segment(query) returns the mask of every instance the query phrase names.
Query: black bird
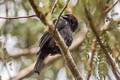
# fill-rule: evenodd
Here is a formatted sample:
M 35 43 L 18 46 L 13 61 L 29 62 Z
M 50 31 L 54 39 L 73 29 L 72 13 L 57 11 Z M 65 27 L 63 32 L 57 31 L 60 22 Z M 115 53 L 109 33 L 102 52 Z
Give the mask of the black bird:
M 55 42 L 52 38 L 48 32 L 45 32 L 41 38 L 40 43 L 40 49 L 37 54 L 38 54 L 38 58 L 36 64 L 34 68 L 34 72 L 39 74 L 43 63 L 43 61 L 49 54 L 54 55 L 62 52 L 60 50 L 58 47 Z M 60 34 L 64 40 L 64 41 L 68 47 L 72 44 L 73 38 L 72 33 L 75 32 L 78 26 L 78 21 L 76 17 L 72 14 L 66 14 L 63 16 L 62 17 L 59 21 L 57 25 L 57 28 Z M 56 22 L 56 18 L 54 21 L 53 19 L 53 24 L 57 23 Z

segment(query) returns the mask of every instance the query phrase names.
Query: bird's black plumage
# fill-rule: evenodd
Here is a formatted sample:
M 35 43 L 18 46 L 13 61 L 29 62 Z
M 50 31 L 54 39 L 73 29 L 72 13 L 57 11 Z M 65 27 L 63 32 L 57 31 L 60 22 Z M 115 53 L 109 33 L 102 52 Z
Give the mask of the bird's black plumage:
M 58 53 L 61 53 L 60 50 L 53 39 L 52 38 L 48 32 L 45 32 L 41 38 L 40 43 L 39 47 L 40 45 L 40 50 L 38 52 L 38 58 L 36 64 L 34 68 L 34 71 L 39 74 L 43 63 L 43 61 L 49 54 L 54 55 Z M 59 21 L 57 25 L 57 28 L 60 34 L 64 40 L 64 41 L 68 47 L 71 45 L 73 40 L 72 33 L 75 32 L 78 26 L 78 22 L 76 18 L 76 17 L 71 14 L 65 14 L 67 15 L 63 16 L 62 17 Z M 55 24 L 56 20 L 53 20 L 53 24 Z

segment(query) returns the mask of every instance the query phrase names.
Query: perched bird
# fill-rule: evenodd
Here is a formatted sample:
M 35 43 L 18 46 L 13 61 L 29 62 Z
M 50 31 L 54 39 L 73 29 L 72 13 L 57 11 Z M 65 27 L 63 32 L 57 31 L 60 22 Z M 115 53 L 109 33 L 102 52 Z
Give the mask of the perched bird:
M 55 42 L 52 38 L 48 32 L 45 32 L 41 38 L 40 43 L 40 50 L 38 52 L 38 58 L 36 64 L 34 68 L 34 72 L 39 74 L 42 66 L 43 64 L 44 59 L 50 54 L 53 55 L 60 53 L 61 53 L 60 49 L 57 47 Z M 59 21 L 57 25 L 57 28 L 60 34 L 64 40 L 64 41 L 68 47 L 72 44 L 73 38 L 72 33 L 75 32 L 78 26 L 78 21 L 76 17 L 72 14 L 65 14 Z M 56 18 L 54 21 L 53 19 L 53 24 L 57 23 L 56 22 Z

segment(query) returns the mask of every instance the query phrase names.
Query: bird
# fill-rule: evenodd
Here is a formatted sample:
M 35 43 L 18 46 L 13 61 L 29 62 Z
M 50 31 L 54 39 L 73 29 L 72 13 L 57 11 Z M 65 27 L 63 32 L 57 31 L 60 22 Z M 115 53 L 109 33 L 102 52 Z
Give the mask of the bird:
M 40 40 L 39 48 L 40 46 L 40 48 L 37 54 L 38 56 L 37 61 L 34 67 L 34 72 L 40 74 L 41 68 L 42 68 L 44 59 L 49 55 L 61 54 L 61 52 L 59 48 L 56 44 L 52 37 L 50 36 L 49 32 L 46 31 L 43 35 Z M 61 18 L 60 18 L 58 23 L 56 27 L 58 30 L 58 31 L 62 37 L 64 41 L 68 48 L 69 47 L 70 47 L 72 43 L 73 39 L 72 33 L 76 31 L 78 27 L 78 20 L 76 16 L 72 14 L 68 13 L 66 14 L 61 16 Z M 53 19 L 53 21 L 54 26 L 57 20 L 56 18 L 54 21 Z

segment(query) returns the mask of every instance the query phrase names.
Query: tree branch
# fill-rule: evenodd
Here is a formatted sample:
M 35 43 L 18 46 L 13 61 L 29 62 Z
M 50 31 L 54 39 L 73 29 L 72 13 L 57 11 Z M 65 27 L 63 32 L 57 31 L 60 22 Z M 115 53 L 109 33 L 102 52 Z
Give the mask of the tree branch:
M 51 14 L 53 14 L 54 11 L 57 6 L 57 5 L 59 1 L 60 0 L 56 0 L 51 10 Z
M 84 8 L 86 17 L 88 20 L 90 27 L 97 39 L 97 41 L 98 41 L 100 46 L 103 51 L 108 62 L 111 66 L 112 68 L 112 70 L 117 80 L 120 80 L 120 78 L 118 74 L 118 71 L 116 71 L 116 65 L 114 65 L 114 63 L 112 59 L 109 55 L 107 50 L 103 44 L 100 38 L 98 33 L 95 29 L 95 25 L 93 23 L 92 18 L 90 14 L 85 5 L 84 3 Z
M 104 11 L 104 14 L 107 14 L 116 4 L 120 1 L 118 0 L 115 2 Z
M 31 16 L 27 16 L 17 17 L 0 17 L 0 19 L 16 19 L 27 18 L 36 17 L 36 15 L 29 15 Z
M 55 25 L 55 30 L 57 26 L 57 25 L 62 14 L 67 7 L 70 0 L 67 0 L 66 3 L 66 4 L 60 12 L 56 22 Z
M 24 76 L 29 74 L 33 72 L 33 71 L 32 67 L 33 69 L 35 65 L 35 62 L 28 67 L 20 71 L 22 72 L 18 73 L 18 75 L 14 78 L 9 80 L 19 80 L 23 78 L 24 78 Z
M 35 54 L 38 52 L 39 48 L 40 47 L 35 47 L 33 48 L 27 48 L 18 50 L 18 52 L 16 53 L 12 53 L 8 52 L 8 55 L 11 57 L 16 57 L 26 55 L 30 54 L 28 55 L 32 54 L 30 55 Z
M 40 11 L 38 9 L 37 4 L 36 6 L 34 0 L 29 0 L 30 3 L 33 9 L 36 14 L 36 15 L 41 21 L 45 26 L 52 26 L 49 24 L 48 23 L 45 18 L 43 13 Z
M 93 42 L 91 48 L 91 53 L 92 55 L 89 61 L 88 62 L 89 67 L 88 65 L 88 67 L 87 80 L 89 80 L 91 73 L 93 62 L 93 60 L 95 52 L 96 45 L 97 41 L 96 36 L 93 40 Z
M 76 65 L 73 60 L 70 52 L 68 48 L 64 42 L 64 41 L 59 33 L 57 29 L 54 29 L 54 26 L 48 23 L 44 16 L 42 12 L 38 10 L 36 4 L 35 6 L 34 0 L 29 0 L 30 3 L 37 16 L 41 21 L 43 24 L 49 27 L 49 31 L 48 31 L 51 36 L 52 36 L 55 41 L 57 45 L 60 49 L 60 51 L 61 51 L 64 58 L 68 66 L 76 80 L 82 80 L 82 78 L 79 71 L 76 66 Z M 70 0 L 66 1 L 69 2 L 69 1 Z

